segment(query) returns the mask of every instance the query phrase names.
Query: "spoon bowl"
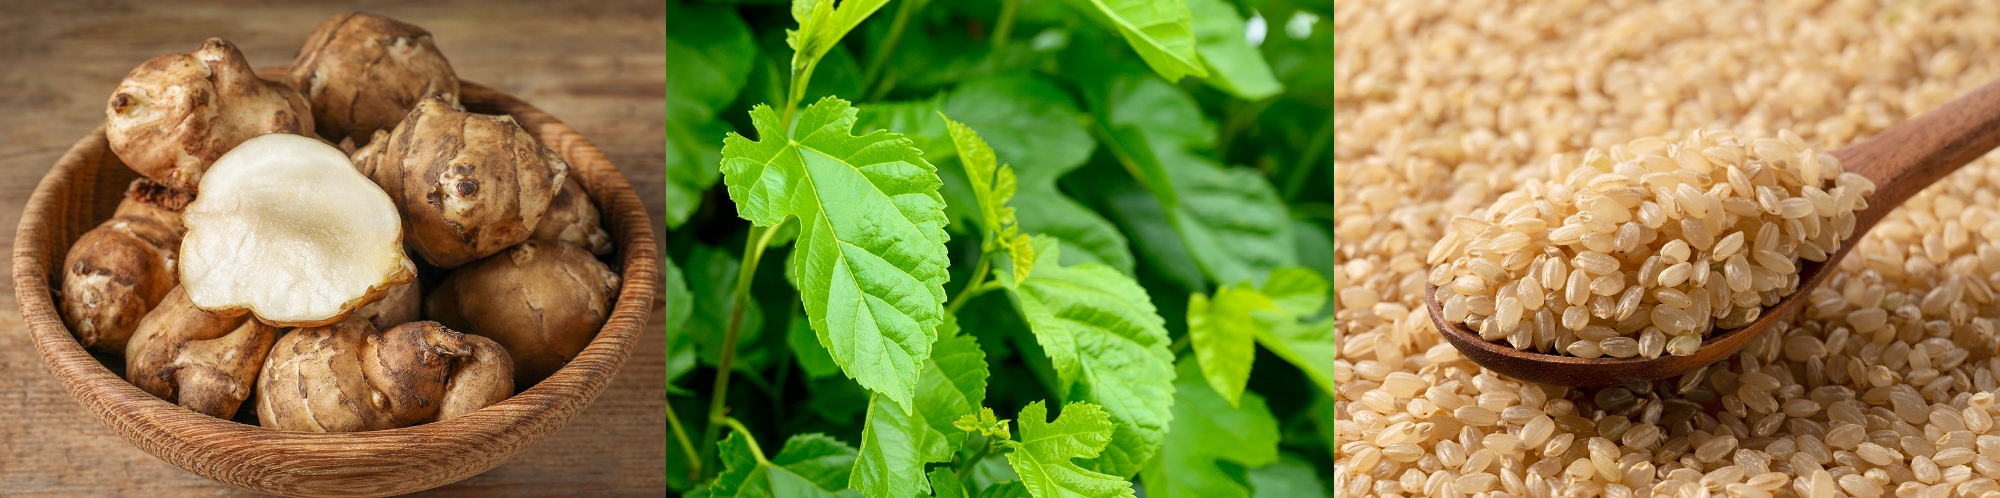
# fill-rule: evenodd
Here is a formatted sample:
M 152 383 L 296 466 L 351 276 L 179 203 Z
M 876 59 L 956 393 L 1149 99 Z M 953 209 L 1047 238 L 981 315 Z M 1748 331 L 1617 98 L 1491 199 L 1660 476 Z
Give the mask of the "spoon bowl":
M 1680 375 L 1727 358 L 1779 323 L 1787 322 L 1814 288 L 1827 280 L 1860 239 L 1890 211 L 1931 184 L 2000 145 L 2000 79 L 1869 139 L 1831 152 L 1846 172 L 1856 173 L 1875 183 L 1876 191 L 1865 198 L 1865 206 L 1855 212 L 1855 229 L 1824 262 L 1800 261 L 1799 289 L 1774 305 L 1765 307 L 1758 319 L 1741 328 L 1716 331 L 1690 356 L 1663 355 L 1656 358 L 1583 358 L 1516 349 L 1508 345 L 1485 340 L 1464 325 L 1446 320 L 1441 302 L 1435 298 L 1436 286 L 1427 284 L 1424 299 L 1431 320 L 1447 341 L 1473 362 L 1500 374 L 1520 380 L 1575 387 L 1602 387 L 1653 381 Z

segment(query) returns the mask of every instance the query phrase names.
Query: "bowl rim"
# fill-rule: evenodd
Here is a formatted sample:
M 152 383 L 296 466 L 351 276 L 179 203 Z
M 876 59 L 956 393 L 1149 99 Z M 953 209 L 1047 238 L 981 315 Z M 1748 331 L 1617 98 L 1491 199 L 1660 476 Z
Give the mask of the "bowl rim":
M 396 474 L 395 470 L 358 466 L 347 457 L 361 447 L 460 456 L 466 449 L 487 451 L 460 462 L 442 462 L 393 492 L 415 491 L 448 484 L 494 468 L 559 429 L 608 385 L 645 332 L 660 276 L 652 223 L 641 201 L 622 173 L 589 141 L 553 116 L 498 90 L 461 80 L 461 99 L 471 110 L 509 114 L 572 166 L 569 178 L 583 180 L 617 245 L 621 288 L 606 323 L 578 356 L 544 381 L 489 407 L 461 417 L 397 429 L 349 433 L 314 433 L 281 431 L 198 414 L 144 392 L 104 366 L 76 341 L 55 307 L 52 272 L 58 271 L 69 247 L 56 245 L 63 229 L 56 225 L 90 213 L 69 213 L 60 203 L 77 184 L 76 173 L 101 166 L 86 163 L 86 154 L 110 155 L 102 124 L 70 148 L 45 175 L 31 195 L 16 234 L 13 262 L 16 299 L 24 322 L 46 366 L 73 397 L 126 440 L 184 470 L 231 485 L 265 492 L 296 493 L 300 490 L 262 479 L 263 471 L 230 467 L 235 463 L 295 472 L 303 479 L 352 477 L 341 469 L 354 469 L 375 477 Z M 327 452 L 344 454 L 339 463 L 316 465 L 313 461 Z M 259 73 L 281 72 L 284 68 L 269 68 Z M 218 457 L 226 461 L 224 466 L 211 465 Z

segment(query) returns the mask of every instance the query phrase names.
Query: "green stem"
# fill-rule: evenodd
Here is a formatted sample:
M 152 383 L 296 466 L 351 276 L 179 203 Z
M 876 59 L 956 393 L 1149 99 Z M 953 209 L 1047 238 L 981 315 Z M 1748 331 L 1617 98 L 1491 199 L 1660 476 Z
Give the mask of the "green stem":
M 864 72 L 863 80 L 864 84 L 861 88 L 865 89 L 872 89 L 877 84 L 887 58 L 892 54 L 907 26 L 910 18 L 914 11 L 921 8 L 925 0 L 903 0 L 899 5 L 896 13 L 888 32 L 876 49 Z
M 742 434 L 748 441 L 748 445 L 756 461 L 761 465 L 768 465 L 769 461 L 761 450 L 760 444 L 756 440 L 753 433 L 746 428 L 741 422 L 732 417 L 725 417 L 723 422 L 737 432 Z
M 958 478 L 963 482 L 971 470 L 976 467 L 979 462 L 991 454 L 995 444 L 993 438 L 988 437 L 985 445 L 960 465 L 956 472 Z
M 794 61 L 790 83 L 790 88 L 787 95 L 785 111 L 783 118 L 785 132 L 789 135 L 793 115 L 798 103 L 803 100 L 811 77 L 817 66 L 818 59 L 813 59 L 802 66 L 798 65 L 798 61 Z
M 1174 341 L 1169 347 L 1170 352 L 1176 356 L 1190 348 L 1191 344 L 1190 335 L 1183 335 Z
M 1008 41 L 1019 6 L 1020 0 L 1004 0 L 991 40 L 992 48 L 999 49 Z
M 716 380 L 709 407 L 709 423 L 706 429 L 702 447 L 704 464 L 713 456 L 719 435 L 721 423 L 725 421 L 727 396 L 736 348 L 744 314 L 749 302 L 751 285 L 761 257 L 773 234 L 778 231 L 774 228 L 752 226 L 748 235 L 732 297 L 732 305 L 727 329 L 717 366 Z
M 954 299 L 947 306 L 947 313 L 954 313 L 975 295 L 984 291 L 976 290 L 984 285 L 991 266 L 990 252 L 983 252 L 978 262 L 974 273 L 968 283 Z
M 1283 192 L 1283 198 L 1288 201 L 1295 200 L 1298 192 L 1312 171 L 1318 164 L 1318 158 L 1333 135 L 1334 113 L 1329 112 L 1304 151 L 1297 166 L 1287 173 Z
M 690 481 L 697 481 L 701 475 L 702 465 L 701 455 L 695 448 L 689 438 L 671 403 L 671 396 L 664 396 L 666 416 L 682 450 L 690 465 Z
M 956 313 L 959 307 L 968 302 L 973 298 L 988 292 L 1000 289 L 1004 286 L 999 281 L 989 281 L 960 295 L 963 300 L 955 303 L 947 308 L 947 312 Z

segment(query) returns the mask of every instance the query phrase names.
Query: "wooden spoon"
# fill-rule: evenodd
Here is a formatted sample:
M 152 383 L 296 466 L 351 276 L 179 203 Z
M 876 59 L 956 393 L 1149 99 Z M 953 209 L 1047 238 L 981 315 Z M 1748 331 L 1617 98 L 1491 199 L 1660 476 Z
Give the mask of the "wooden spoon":
M 1442 304 L 1434 297 L 1436 286 L 1427 284 L 1425 298 L 1431 320 L 1451 344 L 1476 363 L 1501 374 L 1520 380 L 1577 387 L 1596 387 L 1648 382 L 1682 374 L 1727 358 L 1798 309 L 1809 293 L 1834 273 L 1835 267 L 1855 246 L 1862 236 L 1890 211 L 1927 186 L 2000 145 L 2000 80 L 1996 80 L 1933 110 L 1870 139 L 1831 152 L 1846 171 L 1860 174 L 1875 183 L 1877 190 L 1866 198 L 1866 208 L 1856 212 L 1855 230 L 1825 262 L 1800 261 L 1800 285 L 1795 293 L 1766 308 L 1758 319 L 1743 328 L 1714 332 L 1692 356 L 1675 356 L 1585 359 L 1516 349 L 1508 345 L 1484 340 L 1474 331 L 1445 319 Z

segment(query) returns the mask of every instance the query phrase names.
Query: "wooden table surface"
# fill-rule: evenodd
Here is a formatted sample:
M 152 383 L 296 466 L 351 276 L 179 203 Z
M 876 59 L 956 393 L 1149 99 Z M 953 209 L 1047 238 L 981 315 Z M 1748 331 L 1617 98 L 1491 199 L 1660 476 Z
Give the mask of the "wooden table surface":
M 130 68 L 155 55 L 192 50 L 208 37 L 222 37 L 237 44 L 255 67 L 285 65 L 322 18 L 357 9 L 389 15 L 428 28 L 461 77 L 508 92 L 560 118 L 599 146 L 633 183 L 656 221 L 661 212 L 664 145 L 664 4 L 659 0 L 607 1 L 536 1 L 346 2 L 288 3 L 256 1 L 186 3 L 127 0 L 0 0 L 0 254 L 11 254 L 15 230 L 30 193 L 60 154 L 101 123 L 106 99 Z M 0 285 L 0 401 L 0 496 L 231 496 L 252 494 L 182 471 L 122 440 L 71 398 L 42 363 L 21 320 L 9 276 Z M 596 401 L 560 432 L 492 471 L 428 493 L 457 496 L 663 496 L 665 450 L 663 329 L 657 302 L 651 332 Z

